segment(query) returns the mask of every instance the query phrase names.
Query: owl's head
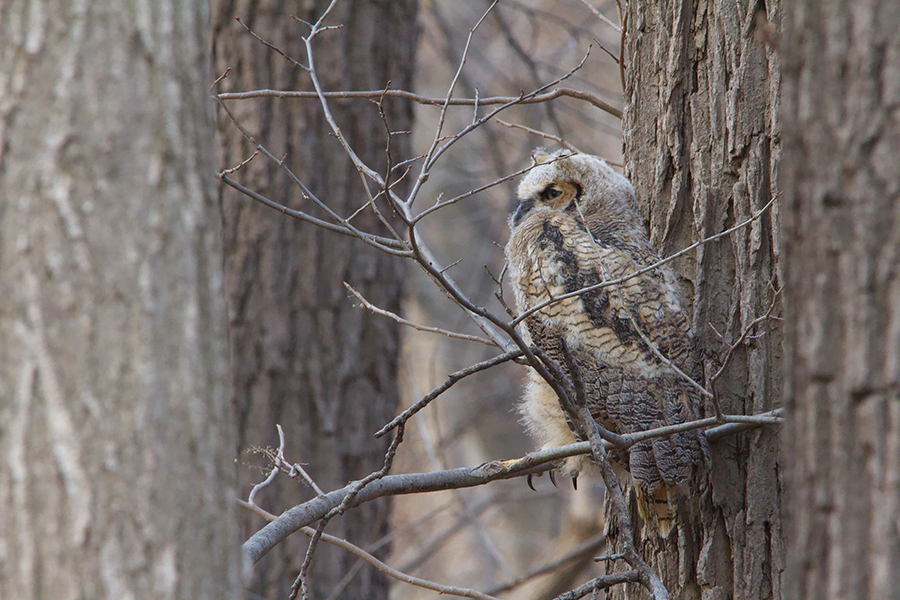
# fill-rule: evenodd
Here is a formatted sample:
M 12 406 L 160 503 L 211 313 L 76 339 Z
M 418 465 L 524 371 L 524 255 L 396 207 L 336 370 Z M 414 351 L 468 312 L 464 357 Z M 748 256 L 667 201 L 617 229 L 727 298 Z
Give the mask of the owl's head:
M 532 155 L 536 165 L 523 179 L 518 188 L 519 205 L 511 219 L 511 226 L 514 227 L 530 213 L 541 210 L 564 211 L 575 211 L 577 206 L 583 215 L 633 222 L 641 222 L 633 188 L 628 179 L 613 170 L 604 160 L 590 155 L 563 150 L 551 154 L 538 147 Z

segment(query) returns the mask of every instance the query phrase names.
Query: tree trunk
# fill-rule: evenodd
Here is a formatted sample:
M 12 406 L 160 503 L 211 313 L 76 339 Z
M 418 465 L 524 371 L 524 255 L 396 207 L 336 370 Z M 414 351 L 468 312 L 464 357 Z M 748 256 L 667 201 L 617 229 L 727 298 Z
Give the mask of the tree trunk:
M 389 439 L 374 439 L 372 434 L 395 415 L 398 407 L 399 328 L 394 322 L 356 307 L 343 285 L 345 281 L 378 306 L 398 313 L 403 293 L 404 265 L 395 257 L 384 255 L 361 243 L 297 222 L 223 187 L 221 200 L 225 237 L 225 281 L 229 301 L 232 362 L 239 427 L 239 460 L 265 466 L 265 459 L 247 456 L 250 447 L 277 446 L 276 422 L 285 427 L 287 459 L 302 463 L 323 490 L 335 489 L 381 468 Z M 326 90 L 399 88 L 411 90 L 416 34 L 416 1 L 339 3 L 326 22 L 343 27 L 323 33 L 315 42 L 317 72 Z M 278 156 L 286 156 L 285 164 L 337 213 L 348 216 L 365 202 L 360 177 L 331 133 L 318 101 L 269 99 L 231 102 L 230 109 L 258 140 Z M 309 28 L 288 15 L 300 9 L 292 4 L 222 1 L 218 3 L 213 45 L 219 74 L 232 67 L 220 90 L 312 89 L 307 73 L 247 34 L 235 17 L 293 59 L 307 63 L 302 38 Z M 387 598 L 388 579 L 367 565 L 359 571 L 356 557 L 321 543 L 312 566 L 310 587 L 313 597 Z M 333 114 L 362 160 L 384 173 L 386 134 L 376 106 L 365 100 L 333 101 Z M 254 592 L 266 597 L 285 597 L 302 564 L 308 540 L 297 534 L 268 554 L 257 570 Z M 259 156 L 232 176 L 248 187 L 283 204 L 315 212 L 279 166 Z M 365 504 L 332 521 L 327 531 L 365 547 L 386 534 L 390 505 L 387 500 Z M 261 504 L 276 514 L 313 496 L 311 489 L 284 477 L 259 496 Z M 225 114 L 220 114 L 221 166 L 232 168 L 254 152 Z M 389 99 L 383 105 L 392 132 L 409 130 L 413 120 L 409 102 Z M 386 234 L 371 211 L 364 211 L 353 222 L 362 229 Z M 241 495 L 265 477 L 258 469 L 241 468 Z M 317 20 L 329 2 L 317 1 L 293 15 L 310 22 Z M 400 133 L 391 140 L 394 157 L 410 157 L 409 137 Z M 246 514 L 242 530 L 246 537 L 265 524 L 257 517 Z M 383 557 L 390 548 L 384 544 L 376 554 Z
M 779 66 L 772 44 L 780 18 L 780 2 L 697 2 L 670 0 L 661 3 L 627 2 L 627 106 L 624 119 L 626 166 L 649 220 L 652 244 L 665 256 L 746 220 L 773 198 L 780 147 L 778 118 Z M 699 500 L 699 527 L 680 526 L 665 545 L 643 539 L 639 546 L 661 575 L 673 598 L 762 599 L 782 597 L 782 574 L 785 556 L 781 519 L 779 430 L 765 426 L 713 444 L 710 486 Z M 729 346 L 753 320 L 766 313 L 778 284 L 778 205 L 739 232 L 705 245 L 675 262 L 687 297 L 693 299 L 693 327 L 705 356 L 707 381 L 718 369 Z M 769 321 L 752 330 L 754 336 L 738 348 L 730 365 L 715 387 L 723 411 L 732 414 L 754 414 L 780 406 L 781 356 L 781 329 Z
M 213 131 L 208 43 L 209 13 L 206 4 L 159 1 L 138 11 L 120 3 L 6 2 L 0 11 L 0 186 L 4 196 L 0 204 L 0 460 L 0 598 L 235 598 L 239 597 L 238 534 L 234 517 L 233 414 L 228 394 L 226 316 L 221 284 L 220 224 L 214 197 Z
M 897 599 L 900 588 L 900 431 L 900 277 L 897 267 L 900 256 L 900 112 L 900 13 L 895 2 L 871 0 L 848 3 L 832 0 L 786 4 L 784 41 L 785 71 L 784 115 L 786 148 L 784 165 L 786 316 L 786 386 L 789 414 L 786 437 L 789 557 L 786 596 L 794 599 Z

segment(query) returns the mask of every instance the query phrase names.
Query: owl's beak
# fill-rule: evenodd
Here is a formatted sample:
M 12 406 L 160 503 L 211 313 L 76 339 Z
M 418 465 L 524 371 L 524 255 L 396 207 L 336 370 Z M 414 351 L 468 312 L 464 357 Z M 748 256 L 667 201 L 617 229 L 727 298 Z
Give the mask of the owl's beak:
M 511 220 L 512 227 L 516 227 L 534 208 L 534 200 L 530 199 L 527 199 L 520 202 L 513 214 Z

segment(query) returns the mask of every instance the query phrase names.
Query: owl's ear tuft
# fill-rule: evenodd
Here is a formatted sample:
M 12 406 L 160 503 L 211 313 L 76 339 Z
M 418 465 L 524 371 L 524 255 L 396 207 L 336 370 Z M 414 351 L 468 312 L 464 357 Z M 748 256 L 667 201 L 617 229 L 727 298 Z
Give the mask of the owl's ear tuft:
M 538 147 L 533 150 L 532 154 L 532 158 L 535 165 L 547 162 L 552 156 L 544 147 Z

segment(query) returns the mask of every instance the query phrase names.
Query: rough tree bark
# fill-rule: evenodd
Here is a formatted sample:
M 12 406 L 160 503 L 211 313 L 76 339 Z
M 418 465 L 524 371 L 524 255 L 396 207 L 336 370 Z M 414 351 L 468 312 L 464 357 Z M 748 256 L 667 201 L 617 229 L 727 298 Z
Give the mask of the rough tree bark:
M 228 392 L 226 314 L 221 283 L 221 235 L 215 193 L 208 6 L 203 3 L 160 1 L 133 8 L 120 3 L 4 2 L 0 14 L 0 191 L 0 484 L 0 598 L 239 598 L 238 532 L 234 506 L 233 415 Z
M 786 434 L 789 557 L 786 596 L 793 599 L 897 599 L 900 588 L 900 279 L 900 30 L 900 9 L 896 2 L 872 0 L 851 3 L 811 0 L 786 5 L 784 38 L 784 195 L 786 306 L 786 396 L 789 410 Z
M 377 306 L 399 313 L 403 293 L 404 263 L 355 241 L 298 222 L 255 203 L 231 189 L 221 191 L 226 257 L 225 267 L 235 398 L 238 415 L 240 461 L 264 465 L 264 460 L 247 456 L 248 447 L 277 445 L 276 422 L 285 428 L 288 459 L 301 462 L 323 490 L 337 489 L 380 468 L 389 439 L 375 440 L 372 434 L 395 415 L 398 407 L 399 329 L 395 323 L 354 306 L 342 283 L 346 281 Z M 326 32 L 315 40 L 317 72 L 326 90 L 365 90 L 385 88 L 411 89 L 416 38 L 416 1 L 338 3 L 327 22 L 342 28 Z M 307 62 L 301 38 L 309 29 L 289 15 L 315 22 L 329 2 L 309 2 L 301 9 L 295 3 L 219 1 L 215 12 L 214 53 L 219 74 L 232 67 L 220 91 L 240 91 L 264 88 L 295 90 L 312 88 L 306 73 L 247 34 L 235 17 L 297 61 Z M 231 103 L 237 117 L 260 142 L 285 161 L 309 188 L 340 214 L 350 215 L 365 202 L 358 175 L 329 129 L 318 101 L 266 99 Z M 386 598 L 388 579 L 370 567 L 354 568 L 357 558 L 321 543 L 311 570 L 311 592 L 314 597 Z M 352 100 L 332 103 L 333 113 L 362 160 L 384 173 L 386 137 L 382 120 L 372 102 Z M 264 597 L 285 597 L 303 561 L 307 540 L 299 533 L 271 552 L 257 568 L 253 590 Z M 279 166 L 258 157 L 232 176 L 248 187 L 280 203 L 314 212 Z M 331 522 L 327 531 L 364 547 L 386 534 L 390 502 L 379 500 L 358 508 Z M 301 483 L 284 479 L 259 496 L 261 505 L 277 513 L 313 496 Z M 222 168 L 235 166 L 254 151 L 224 114 L 220 118 Z M 404 101 L 388 99 L 384 104 L 387 121 L 394 132 L 411 129 L 413 107 Z M 360 229 L 387 234 L 369 210 L 353 220 Z M 264 476 L 257 469 L 240 468 L 242 496 Z M 410 157 L 409 135 L 399 134 L 391 141 L 395 157 Z M 246 538 L 265 524 L 258 517 L 247 515 L 242 524 Z M 384 557 L 389 549 L 385 544 L 376 554 Z
M 767 204 L 774 194 L 780 146 L 778 120 L 779 66 L 772 43 L 780 18 L 780 1 L 750 2 L 668 0 L 660 3 L 624 2 L 627 19 L 627 81 L 624 126 L 627 167 L 650 224 L 652 243 L 664 256 L 742 221 Z M 776 428 L 761 428 L 712 445 L 711 489 L 700 499 L 701 527 L 683 527 L 664 545 L 643 539 L 644 554 L 660 573 L 674 598 L 755 599 L 780 598 L 785 554 L 781 520 L 779 432 Z M 707 379 L 718 369 L 727 343 L 736 340 L 744 327 L 767 310 L 778 282 L 777 204 L 764 217 L 729 237 L 700 248 L 676 263 L 687 298 L 693 299 L 693 326 L 705 355 Z M 781 329 L 769 323 L 753 332 L 766 334 L 743 345 L 716 388 L 723 410 L 733 414 L 759 413 L 780 406 L 781 356 Z

